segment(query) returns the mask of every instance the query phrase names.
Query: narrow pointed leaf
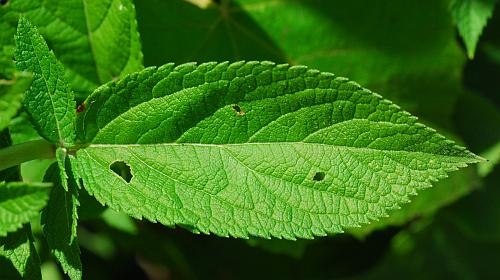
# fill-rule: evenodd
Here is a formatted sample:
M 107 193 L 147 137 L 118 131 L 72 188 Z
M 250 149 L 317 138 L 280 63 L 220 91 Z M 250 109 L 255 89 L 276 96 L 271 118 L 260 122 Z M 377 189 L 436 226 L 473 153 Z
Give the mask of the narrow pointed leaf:
M 37 28 L 32 25 L 25 17 L 20 17 L 16 40 L 17 47 L 16 52 L 17 68 L 22 71 L 26 71 L 33 72 L 33 82 L 30 88 L 26 92 L 24 102 L 25 107 L 39 133 L 48 140 L 54 143 L 58 143 L 63 146 L 69 146 L 74 143 L 75 135 L 75 126 L 74 126 L 76 115 L 75 110 L 76 104 L 74 100 L 74 95 L 67 82 L 64 75 L 64 68 L 49 49 L 43 38 L 38 32 Z
M 48 169 L 45 180 L 50 181 L 54 183 L 54 187 L 51 192 L 49 202 L 50 207 L 46 207 L 42 213 L 42 220 L 43 230 L 49 247 L 52 253 L 61 265 L 64 272 L 72 279 L 82 279 L 82 265 L 80 259 L 80 251 L 77 236 L 77 227 L 78 219 L 77 208 L 79 205 L 77 191 L 73 183 L 66 184 L 69 189 L 65 190 L 61 183 L 63 179 L 69 178 L 62 178 L 58 165 L 54 164 Z
M 16 230 L 22 227 L 22 225 L 29 222 L 30 220 L 38 215 L 40 211 L 47 203 L 50 184 L 12 182 L 6 183 L 2 182 L 0 185 L 0 236 L 4 236 L 8 233 Z
M 58 148 L 56 151 L 56 159 L 58 167 L 60 178 L 59 182 L 66 192 L 67 190 L 68 192 L 68 179 L 69 179 L 68 175 L 66 171 L 66 167 L 67 151 L 65 148 Z
M 492 15 L 497 0 L 453 0 L 451 3 L 451 10 L 454 21 L 458 29 L 460 35 L 464 41 L 467 51 L 467 55 L 471 60 L 474 56 L 475 50 L 482 32 L 487 23 L 488 20 Z
M 431 182 L 446 177 L 446 173 L 482 159 L 419 123 L 417 119 L 390 102 L 349 80 L 302 66 L 275 65 L 269 62 L 238 62 L 233 64 L 225 63 L 186 64 L 178 66 L 170 64 L 157 68 L 150 68 L 100 88 L 86 100 L 87 109 L 78 116 L 78 130 L 88 147 L 78 151 L 72 161 L 87 190 L 101 202 L 137 218 L 145 218 L 171 226 L 180 225 L 198 231 L 225 236 L 247 237 L 251 235 L 266 237 L 272 236 L 290 239 L 341 232 L 348 227 L 356 227 L 387 215 L 387 211 L 407 202 L 418 190 L 432 186 Z M 119 165 L 128 172 L 116 172 Z

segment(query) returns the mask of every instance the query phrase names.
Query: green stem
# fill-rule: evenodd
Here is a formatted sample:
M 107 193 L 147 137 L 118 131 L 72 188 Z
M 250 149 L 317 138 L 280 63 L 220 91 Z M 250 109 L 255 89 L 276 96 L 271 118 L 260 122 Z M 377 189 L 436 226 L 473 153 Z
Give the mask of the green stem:
M 51 159 L 55 158 L 55 146 L 47 141 L 42 139 L 43 140 L 37 140 L 31 141 L 24 143 L 15 145 L 0 149 L 0 171 L 11 167 L 19 165 L 24 162 L 36 159 Z

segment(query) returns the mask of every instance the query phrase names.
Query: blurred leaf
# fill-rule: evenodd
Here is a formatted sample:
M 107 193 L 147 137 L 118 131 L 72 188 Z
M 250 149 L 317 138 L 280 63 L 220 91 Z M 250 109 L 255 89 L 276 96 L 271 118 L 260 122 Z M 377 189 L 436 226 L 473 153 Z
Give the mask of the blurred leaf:
M 12 80 L 4 80 L 0 79 L 0 130 L 2 130 L 8 126 L 10 122 L 11 118 L 13 118 L 21 107 L 24 92 L 28 89 L 31 84 L 32 80 L 32 74 L 27 73 L 14 72 Z
M 375 1 L 356 0 L 352 1 L 322 1 L 318 0 L 272 1 L 251 0 L 239 1 L 213 1 L 221 4 L 202 9 L 183 0 L 142 0 L 136 2 L 139 27 L 143 44 L 146 65 L 157 65 L 169 62 L 181 63 L 191 61 L 203 62 L 207 61 L 266 60 L 304 65 L 348 77 L 377 92 L 413 113 L 446 127 L 457 95 L 460 90 L 460 69 L 465 60 L 457 44 L 446 1 L 415 1 L 411 0 L 393 1 L 389 0 Z
M 114 256 L 116 251 L 114 243 L 112 238 L 106 235 L 97 233 L 93 233 L 83 228 L 79 228 L 79 242 L 82 247 L 92 252 L 96 255 L 105 260 L 110 259 Z
M 57 266 L 54 262 L 50 261 L 46 262 L 44 262 L 41 266 L 41 268 L 42 280 L 63 280 L 64 278 L 62 274 L 60 272 Z
M 10 182 L 6 183 L 0 181 L 0 236 L 6 236 L 7 233 L 16 231 L 33 218 L 37 216 L 42 208 L 47 204 L 48 194 L 51 184 L 34 183 L 30 184 L 22 182 Z
M 467 49 L 467 54 L 470 59 L 474 57 L 476 46 L 479 40 L 479 38 L 488 20 L 492 15 L 497 0 L 451 0 L 451 10 L 453 19 L 464 42 Z
M 12 58 L 14 57 L 14 46 L 2 46 L 4 45 L 0 46 L 0 79 L 5 79 L 9 80 L 13 78 L 12 74 L 16 71 L 15 66 Z M 1 27 L 1 22 L 0 25 Z
M 119 213 L 114 211 L 110 209 L 106 209 L 101 215 L 101 216 L 105 223 L 114 228 L 130 234 L 132 235 L 136 235 L 138 233 L 138 229 L 133 219 L 127 215 L 123 213 Z
M 500 141 L 498 141 L 495 145 L 481 153 L 482 156 L 488 160 L 487 162 L 483 162 L 479 164 L 478 165 L 478 172 L 481 177 L 485 177 L 486 176 L 491 172 L 492 172 L 495 167 L 500 161 Z
M 33 126 L 29 120 L 29 116 L 24 112 L 11 120 L 9 127 L 12 139 L 13 144 L 19 144 L 25 142 L 42 139 L 38 134 Z

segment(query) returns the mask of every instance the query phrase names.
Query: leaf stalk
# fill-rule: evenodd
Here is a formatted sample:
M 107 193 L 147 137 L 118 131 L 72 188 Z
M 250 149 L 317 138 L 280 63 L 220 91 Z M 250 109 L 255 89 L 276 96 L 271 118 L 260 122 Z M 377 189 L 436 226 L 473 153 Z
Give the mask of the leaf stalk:
M 55 158 L 55 145 L 43 139 L 40 139 L 19 144 L 0 149 L 0 171 L 11 167 L 19 165 L 25 162 L 37 159 L 51 159 Z

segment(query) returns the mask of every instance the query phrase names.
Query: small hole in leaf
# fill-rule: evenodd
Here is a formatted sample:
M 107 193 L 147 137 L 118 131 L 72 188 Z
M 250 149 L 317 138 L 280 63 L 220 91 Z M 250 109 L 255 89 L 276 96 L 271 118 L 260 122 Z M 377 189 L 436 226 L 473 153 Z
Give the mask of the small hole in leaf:
M 235 104 L 234 105 L 233 103 L 232 108 L 238 115 L 242 116 L 246 114 L 241 108 L 239 105 Z
M 0 0 L 0 5 L 2 5 L 2 6 L 7 4 L 9 1 L 7 0 Z
M 131 172 L 131 170 L 130 166 L 126 163 L 122 161 L 115 161 L 117 162 L 113 162 L 110 166 L 110 169 L 128 183 L 130 182 L 133 176 Z
M 314 181 L 321 181 L 325 179 L 325 173 L 323 172 L 316 172 L 313 178 Z

